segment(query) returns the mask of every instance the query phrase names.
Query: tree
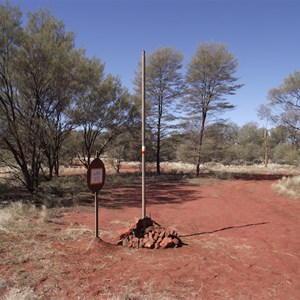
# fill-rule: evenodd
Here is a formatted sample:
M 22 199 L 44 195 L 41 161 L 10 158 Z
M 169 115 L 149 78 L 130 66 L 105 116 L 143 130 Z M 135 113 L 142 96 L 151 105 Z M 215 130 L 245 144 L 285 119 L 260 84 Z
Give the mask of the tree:
M 262 161 L 262 158 L 264 154 L 263 141 L 264 143 L 263 137 L 264 129 L 259 128 L 257 124 L 253 122 L 249 122 L 241 127 L 238 133 L 238 140 L 236 146 L 235 145 L 236 156 L 239 160 L 245 163 L 250 163 Z
M 237 125 L 233 123 L 215 123 L 207 126 L 205 133 L 205 143 L 203 144 L 203 148 L 202 163 L 209 162 L 220 162 L 226 164 L 228 164 L 235 159 L 234 152 L 233 148 L 237 142 L 239 129 Z M 186 122 L 186 127 L 181 137 L 180 142 L 177 148 L 177 159 L 188 162 L 193 163 L 197 162 L 197 146 L 198 148 L 197 140 L 199 129 L 199 127 L 195 126 L 191 123 L 187 124 Z
M 182 95 L 183 89 L 183 80 L 180 72 L 182 65 L 183 55 L 178 51 L 171 48 L 160 48 L 148 56 L 146 62 L 146 90 L 147 112 L 146 110 L 148 128 L 152 132 L 155 139 L 154 143 L 156 152 L 156 168 L 157 174 L 160 174 L 161 151 L 165 145 L 165 141 L 173 128 L 175 119 L 174 110 L 176 106 L 176 100 Z M 138 91 L 140 91 L 141 83 L 141 73 L 137 72 L 135 83 Z
M 78 62 L 79 51 L 74 51 L 74 34 L 65 31 L 63 23 L 56 20 L 46 11 L 42 11 L 29 15 L 28 23 L 26 28 L 22 28 L 20 23 L 21 13 L 18 9 L 7 5 L 0 7 L 0 97 L 0 122 L 1 126 L 0 135 L 2 142 L 14 158 L 15 163 L 9 165 L 16 170 L 15 174 L 30 192 L 38 189 L 40 169 L 47 164 L 51 178 L 53 167 L 58 174 L 59 160 L 59 153 L 63 142 L 72 127 L 69 122 L 69 112 L 72 102 L 76 97 L 80 85 L 78 81 Z
M 132 105 L 130 96 L 126 89 L 122 87 L 120 79 L 111 75 L 104 76 L 104 66 L 99 60 L 95 59 L 90 60 L 86 59 L 86 65 L 85 72 L 81 73 L 86 79 L 86 88 L 78 99 L 74 113 L 74 119 L 77 125 L 83 128 L 83 139 L 82 153 L 77 155 L 86 168 L 90 165 L 92 154 L 95 153 L 95 146 L 98 138 L 100 140 L 97 146 L 100 155 L 104 152 L 107 147 L 124 129 L 123 125 L 130 120 Z
M 265 120 L 266 124 L 263 130 L 264 150 L 264 166 L 267 168 L 270 157 L 270 148 L 269 135 L 268 124 L 271 119 L 272 119 L 271 115 L 271 111 L 269 107 L 265 105 L 260 105 L 257 112 L 258 116 L 261 120 Z
M 70 32 L 65 32 L 63 23 L 58 21 L 47 12 L 42 10 L 31 15 L 26 29 L 27 37 L 24 41 L 20 54 L 20 60 L 17 70 L 21 76 L 18 82 L 19 90 L 20 94 L 28 101 L 33 102 L 37 110 L 37 116 L 39 119 L 40 130 L 39 139 L 34 138 L 39 141 L 42 153 L 45 157 L 50 179 L 52 178 L 54 172 L 58 177 L 59 171 L 59 153 L 65 139 L 72 129 L 73 124 L 69 116 L 70 107 L 80 90 L 79 79 L 79 67 L 81 52 L 74 49 L 74 34 Z
M 189 64 L 186 76 L 186 82 L 188 86 L 187 91 L 188 96 L 184 100 L 183 105 L 188 108 L 189 118 L 194 118 L 200 124 L 197 139 L 197 149 L 196 172 L 198 177 L 200 173 L 200 166 L 202 158 L 202 152 L 204 135 L 207 121 L 211 117 L 215 117 L 216 115 L 235 107 L 223 98 L 227 95 L 234 95 L 237 90 L 243 86 L 235 83 L 239 79 L 233 76 L 236 72 L 238 63 L 233 54 L 229 52 L 223 44 L 213 43 L 206 43 L 199 46 Z
M 287 126 L 290 128 L 299 132 L 300 130 L 300 71 L 296 71 L 285 78 L 283 84 L 277 88 L 274 88 L 269 91 L 268 96 L 270 102 L 269 103 L 274 112 L 273 119 L 277 124 L 282 124 Z
M 299 166 L 300 160 L 300 155 L 299 151 L 297 151 L 293 145 L 289 143 L 285 143 L 283 144 L 278 144 L 273 150 L 273 159 L 275 163 L 283 164 L 287 164 L 292 165 Z
M 40 133 L 40 121 L 37 115 L 37 105 L 32 101 L 26 101 L 19 91 L 18 83 L 21 75 L 15 70 L 19 66 L 20 52 L 26 35 L 21 27 L 21 12 L 16 7 L 10 7 L 7 2 L 5 6 L 0 5 L 0 88 L 0 106 L 1 128 L 1 138 L 5 147 L 14 157 L 15 162 L 9 165 L 15 170 L 15 174 L 27 188 L 30 192 L 36 189 L 38 184 L 38 175 L 42 154 L 39 148 L 38 138 Z M 23 176 L 19 176 L 19 169 Z

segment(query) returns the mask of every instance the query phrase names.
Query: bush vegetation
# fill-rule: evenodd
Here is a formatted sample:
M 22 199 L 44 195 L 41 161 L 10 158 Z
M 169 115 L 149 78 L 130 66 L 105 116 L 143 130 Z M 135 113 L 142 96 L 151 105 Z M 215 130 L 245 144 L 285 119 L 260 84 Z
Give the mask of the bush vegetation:
M 292 176 L 290 177 L 284 177 L 279 181 L 273 185 L 274 190 L 278 192 L 279 194 L 292 198 L 296 199 L 300 199 L 300 176 Z

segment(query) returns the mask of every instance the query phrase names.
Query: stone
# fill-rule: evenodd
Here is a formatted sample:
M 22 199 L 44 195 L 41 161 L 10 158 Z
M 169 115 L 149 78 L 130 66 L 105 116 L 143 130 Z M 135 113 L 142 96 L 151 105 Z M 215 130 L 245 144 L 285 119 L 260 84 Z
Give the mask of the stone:
M 173 242 L 175 246 L 176 247 L 182 246 L 181 245 L 181 244 L 178 238 L 173 238 Z
M 164 248 L 169 248 L 174 246 L 173 239 L 170 237 L 165 237 L 160 244 L 160 247 L 166 249 Z
M 165 236 L 165 230 L 161 231 L 161 233 L 159 235 L 160 238 L 164 238 Z
M 149 235 L 149 239 L 152 240 L 153 240 L 153 234 L 150 230 Z
M 122 239 L 126 238 L 127 237 L 133 233 L 133 229 L 131 227 L 127 227 L 129 228 L 123 229 L 120 231 L 119 232 L 119 238 Z
M 147 233 L 146 230 L 149 227 L 153 225 L 153 220 L 147 217 L 142 219 L 141 220 L 140 218 L 136 224 L 135 234 L 137 237 L 141 237 L 145 234 L 143 233 Z
M 143 248 L 145 243 L 143 238 L 139 239 L 139 248 Z
M 122 246 L 126 247 L 128 245 L 129 241 L 130 240 L 126 237 L 127 238 L 124 238 L 122 242 Z
M 162 248 L 179 247 L 183 245 L 181 240 L 178 236 L 177 232 L 174 228 L 170 228 L 166 229 L 148 217 L 141 219 L 136 218 L 135 222 L 120 232 L 120 239 L 117 244 L 120 245 L 131 248 L 143 248 L 154 249 Z
M 134 243 L 138 243 L 139 242 L 139 238 L 135 237 L 132 239 Z
M 156 242 L 156 244 L 160 244 L 162 242 L 163 238 L 159 237 Z
M 144 245 L 145 248 L 152 249 L 154 248 L 154 242 L 152 240 L 148 240 Z

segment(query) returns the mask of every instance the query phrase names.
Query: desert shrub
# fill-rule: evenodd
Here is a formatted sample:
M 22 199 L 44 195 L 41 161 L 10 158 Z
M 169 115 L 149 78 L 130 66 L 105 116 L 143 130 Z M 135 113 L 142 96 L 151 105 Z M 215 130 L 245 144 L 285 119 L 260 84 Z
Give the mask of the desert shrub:
M 278 144 L 274 149 L 273 156 L 273 160 L 275 163 L 282 164 L 299 165 L 300 161 L 300 153 L 290 144 Z
M 279 193 L 280 194 L 289 197 L 297 199 L 300 199 L 300 176 L 294 176 L 292 177 L 284 177 L 279 181 L 273 185 L 273 189 Z
M 262 161 L 263 154 L 263 150 L 262 147 L 254 143 L 249 142 L 247 145 L 236 145 L 234 148 L 236 161 L 243 162 L 244 165 L 246 163 L 244 162 L 254 163 L 254 161 Z M 235 161 L 231 162 L 234 163 L 234 162 Z

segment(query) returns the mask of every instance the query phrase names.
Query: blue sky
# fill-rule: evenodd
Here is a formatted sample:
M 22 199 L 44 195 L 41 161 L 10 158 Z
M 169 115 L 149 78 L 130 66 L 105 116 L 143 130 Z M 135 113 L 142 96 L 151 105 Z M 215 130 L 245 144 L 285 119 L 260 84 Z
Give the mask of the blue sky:
M 25 16 L 27 11 L 35 11 L 40 8 L 47 8 L 59 20 L 63 20 L 68 31 L 74 31 L 76 35 L 76 46 L 85 48 L 88 56 L 97 56 L 106 66 L 106 72 L 120 76 L 124 85 L 132 92 L 132 80 L 143 50 L 148 54 L 160 47 L 171 46 L 183 53 L 185 67 L 195 52 L 198 45 L 204 42 L 220 42 L 226 44 L 229 50 L 234 53 L 239 62 L 237 75 L 245 86 L 238 91 L 236 95 L 228 97 L 229 101 L 238 107 L 224 116 L 241 126 L 250 121 L 257 121 L 261 126 L 265 123 L 258 120 L 256 110 L 260 104 L 266 103 L 269 89 L 279 86 L 290 73 L 296 70 L 300 70 L 300 0 L 206 0 L 65 0 L 11 0 L 10 5 L 19 5 Z

